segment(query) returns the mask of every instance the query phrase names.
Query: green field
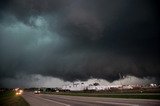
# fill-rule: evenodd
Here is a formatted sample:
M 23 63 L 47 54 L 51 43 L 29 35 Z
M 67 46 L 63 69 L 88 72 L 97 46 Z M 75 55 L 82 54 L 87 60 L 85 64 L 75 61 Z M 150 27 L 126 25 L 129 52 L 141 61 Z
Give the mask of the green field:
M 19 95 L 20 96 L 15 95 L 15 92 L 11 91 L 6 91 L 4 92 L 0 92 L 0 106 L 29 106 L 29 104 Z
M 90 93 L 76 92 L 59 92 L 57 93 L 53 93 L 51 94 L 62 95 L 74 96 L 78 96 L 93 97 L 101 97 L 116 98 L 128 98 L 129 99 L 131 98 L 134 99 L 132 98 L 137 99 L 155 99 L 160 100 L 160 94 L 158 93 Z

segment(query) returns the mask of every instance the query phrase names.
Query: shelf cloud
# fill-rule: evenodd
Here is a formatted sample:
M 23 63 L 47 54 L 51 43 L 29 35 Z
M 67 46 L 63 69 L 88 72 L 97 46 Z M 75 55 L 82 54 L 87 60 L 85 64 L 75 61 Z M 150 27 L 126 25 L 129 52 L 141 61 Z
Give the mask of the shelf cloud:
M 54 77 L 66 81 L 73 81 L 80 80 L 85 81 L 91 78 L 95 78 L 104 79 L 111 82 L 119 79 L 119 72 L 123 75 L 131 75 L 139 78 L 150 77 L 154 78 L 159 82 L 160 70 L 160 65 L 159 58 L 160 51 L 159 44 L 160 36 L 159 5 L 159 0 L 143 0 L 139 1 L 129 0 L 86 0 L 36 0 L 6 0 L 0 2 L 0 80 L 7 78 L 15 78 L 20 73 L 26 75 L 38 74 L 38 75 Z M 2 80 L 1 83 L 3 85 Z

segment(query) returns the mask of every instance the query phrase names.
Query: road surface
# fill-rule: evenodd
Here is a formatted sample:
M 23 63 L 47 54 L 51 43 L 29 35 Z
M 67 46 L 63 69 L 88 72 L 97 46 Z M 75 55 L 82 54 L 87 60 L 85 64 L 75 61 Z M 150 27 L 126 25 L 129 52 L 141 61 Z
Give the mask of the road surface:
M 42 94 L 33 94 L 33 92 L 24 92 L 23 97 L 31 106 L 160 106 L 160 100 L 154 100 L 138 99 L 128 99 L 112 98 L 107 98 L 91 97 L 87 97 L 71 96 L 56 95 Z

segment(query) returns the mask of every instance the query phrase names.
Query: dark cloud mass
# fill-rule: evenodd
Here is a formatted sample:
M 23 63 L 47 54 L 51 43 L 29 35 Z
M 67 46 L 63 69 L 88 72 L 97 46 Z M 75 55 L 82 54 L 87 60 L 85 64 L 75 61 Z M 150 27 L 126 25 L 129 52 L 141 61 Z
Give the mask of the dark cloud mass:
M 84 80 L 91 78 L 100 78 L 112 81 L 119 79 L 118 73 L 121 73 L 125 75 L 132 75 L 138 77 L 154 77 L 158 79 L 160 74 L 159 47 L 160 33 L 159 0 L 139 0 L 141 1 L 133 0 L 5 0 L 0 2 L 0 79 L 14 77 L 19 73 L 32 74 L 38 74 L 56 77 L 67 81 Z

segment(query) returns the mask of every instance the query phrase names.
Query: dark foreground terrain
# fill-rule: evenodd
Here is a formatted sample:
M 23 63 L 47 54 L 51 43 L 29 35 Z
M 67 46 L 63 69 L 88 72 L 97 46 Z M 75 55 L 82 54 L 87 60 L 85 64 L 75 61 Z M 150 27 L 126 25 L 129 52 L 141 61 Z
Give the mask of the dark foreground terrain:
M 0 92 L 0 106 L 29 106 L 29 105 L 21 95 L 16 95 L 16 92 L 12 91 L 2 91 L 4 92 Z

